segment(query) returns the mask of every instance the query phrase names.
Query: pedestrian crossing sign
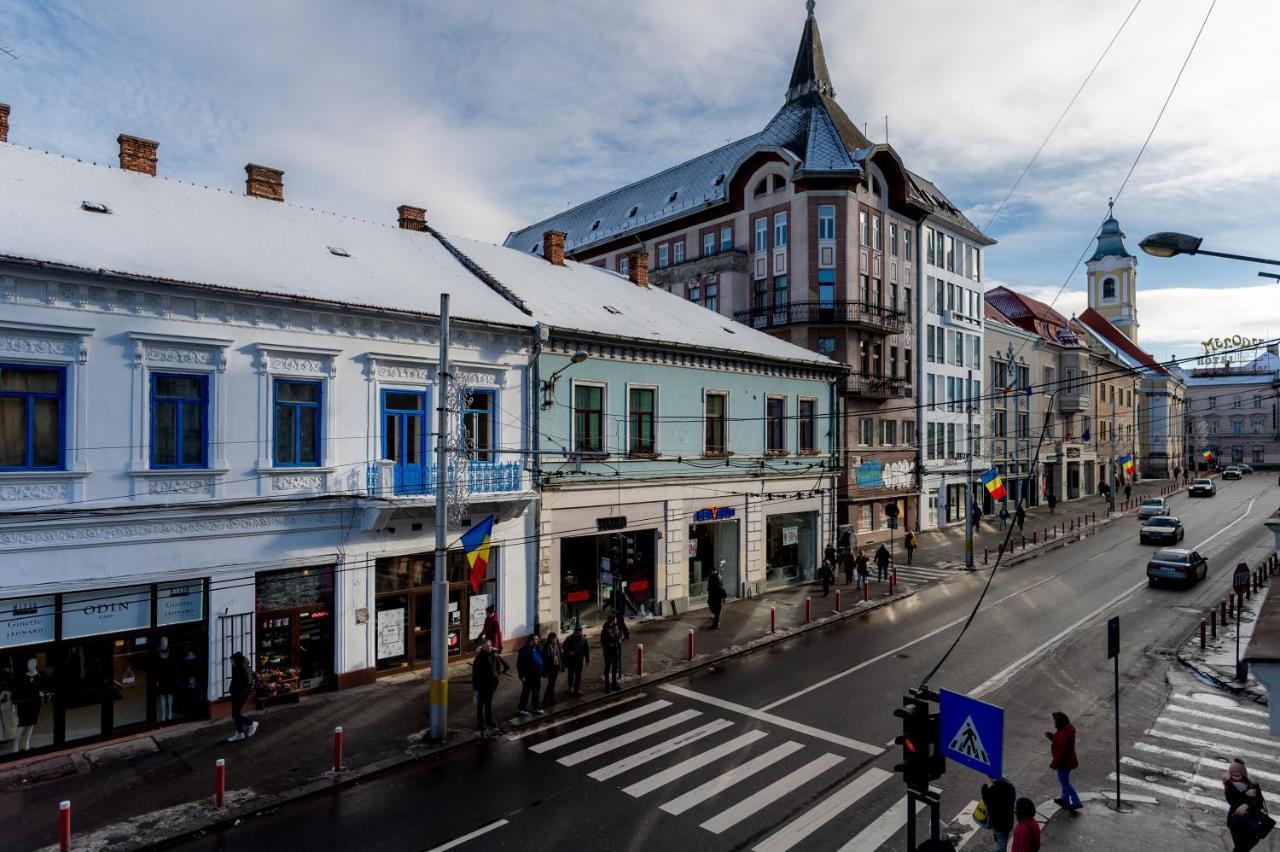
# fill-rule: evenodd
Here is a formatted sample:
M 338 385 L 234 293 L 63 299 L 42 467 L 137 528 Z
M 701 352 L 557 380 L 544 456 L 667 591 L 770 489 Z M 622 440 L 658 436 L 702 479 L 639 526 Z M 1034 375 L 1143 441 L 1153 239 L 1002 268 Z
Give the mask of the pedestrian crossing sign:
M 966 695 L 942 689 L 940 693 L 940 739 L 945 757 L 993 778 L 1002 775 L 1003 708 L 974 699 Z

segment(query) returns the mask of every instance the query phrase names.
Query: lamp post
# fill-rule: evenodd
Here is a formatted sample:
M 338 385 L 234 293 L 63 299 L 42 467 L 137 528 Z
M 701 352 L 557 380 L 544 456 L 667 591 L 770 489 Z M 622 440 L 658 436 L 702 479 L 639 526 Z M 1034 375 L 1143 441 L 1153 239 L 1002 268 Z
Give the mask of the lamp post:
M 570 362 L 554 372 L 542 384 L 543 399 L 542 404 L 543 409 L 550 409 L 554 404 L 554 393 L 557 380 L 560 375 L 571 366 L 582 363 L 590 357 L 588 353 L 582 350 L 577 350 L 570 358 Z
M 1212 251 L 1201 248 L 1202 238 L 1176 232 L 1157 232 L 1143 239 L 1139 244 L 1141 249 L 1152 256 L 1166 258 L 1182 254 L 1193 255 L 1199 254 L 1271 265 L 1280 265 L 1280 260 Z

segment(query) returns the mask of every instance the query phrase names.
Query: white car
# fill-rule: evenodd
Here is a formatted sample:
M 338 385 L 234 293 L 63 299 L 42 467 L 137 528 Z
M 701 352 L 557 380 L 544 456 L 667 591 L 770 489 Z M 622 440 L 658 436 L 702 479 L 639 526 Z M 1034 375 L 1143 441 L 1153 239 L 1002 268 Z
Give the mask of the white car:
M 1162 497 L 1148 497 L 1141 502 L 1138 513 L 1138 518 L 1140 522 L 1144 522 L 1154 517 L 1161 516 L 1169 514 L 1169 509 L 1167 501 Z

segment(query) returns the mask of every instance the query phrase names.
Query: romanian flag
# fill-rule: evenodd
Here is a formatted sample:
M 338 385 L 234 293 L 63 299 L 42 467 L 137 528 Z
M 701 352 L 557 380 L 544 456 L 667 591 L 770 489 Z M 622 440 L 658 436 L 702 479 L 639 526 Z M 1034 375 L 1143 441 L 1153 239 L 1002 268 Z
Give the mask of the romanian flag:
M 1206 449 L 1202 453 L 1202 457 L 1207 461 L 1211 461 L 1213 454 L 1211 450 Z
M 494 523 L 494 516 L 490 515 L 467 531 L 462 537 L 461 541 L 470 569 L 470 585 L 473 593 L 478 592 L 481 584 L 484 580 L 487 571 L 491 539 Z
M 987 489 L 992 499 L 997 500 L 1005 499 L 1007 491 L 997 470 L 994 467 L 980 477 L 980 480 Z
M 1135 466 L 1131 456 L 1125 456 L 1121 461 L 1122 467 L 1126 475 L 1132 475 L 1134 472 Z

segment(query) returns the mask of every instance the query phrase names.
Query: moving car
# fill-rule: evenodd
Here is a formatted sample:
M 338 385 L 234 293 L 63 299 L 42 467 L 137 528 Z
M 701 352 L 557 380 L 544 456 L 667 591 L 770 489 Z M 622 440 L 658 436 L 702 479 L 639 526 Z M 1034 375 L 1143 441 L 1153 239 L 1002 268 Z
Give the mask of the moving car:
M 1211 497 L 1216 495 L 1216 486 L 1212 479 L 1207 478 L 1194 479 L 1189 489 L 1189 497 L 1195 497 L 1200 496 Z
M 1176 543 L 1184 538 L 1185 531 L 1181 522 L 1177 517 L 1167 516 L 1155 516 L 1140 528 L 1140 543 L 1144 544 L 1153 543 Z
M 1250 465 L 1246 464 L 1238 464 L 1237 466 L 1240 471 L 1245 475 L 1249 475 L 1254 473 L 1254 469 Z
M 1196 551 L 1178 548 L 1162 548 L 1154 553 L 1147 565 L 1146 569 L 1149 585 L 1154 586 L 1163 581 L 1169 581 L 1185 584 L 1188 588 L 1207 576 L 1207 560 Z
M 1223 470 L 1221 475 L 1224 480 L 1231 479 L 1240 479 L 1242 475 L 1241 470 L 1236 466 L 1232 465 L 1227 467 Z
M 1162 497 L 1150 497 L 1143 500 L 1139 508 L 1138 517 L 1139 521 L 1144 522 L 1154 517 L 1167 515 L 1170 511 L 1166 500 Z

